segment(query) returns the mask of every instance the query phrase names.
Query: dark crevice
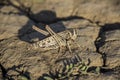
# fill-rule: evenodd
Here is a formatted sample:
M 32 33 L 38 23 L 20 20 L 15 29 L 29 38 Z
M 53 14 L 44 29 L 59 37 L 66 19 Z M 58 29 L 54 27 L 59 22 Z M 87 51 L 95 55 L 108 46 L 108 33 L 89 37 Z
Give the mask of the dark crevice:
M 20 67 L 24 66 L 21 64 L 17 66 L 12 66 L 11 68 L 5 69 L 3 65 L 1 64 L 0 63 L 0 67 L 2 71 L 2 75 L 3 79 L 7 80 L 5 79 L 10 80 L 15 80 L 11 77 L 18 76 L 16 75 L 12 75 L 6 74 L 11 70 L 12 70 L 18 73 L 19 73 L 20 76 L 24 76 L 25 77 L 29 80 L 31 80 L 30 75 L 30 73 L 26 71 L 21 71 L 17 70 L 21 68 Z
M 107 57 L 105 53 L 101 53 L 102 55 L 103 63 L 103 67 L 107 67 L 106 66 Z
M 99 48 L 103 46 L 105 44 L 105 40 L 106 40 L 105 34 L 107 31 L 120 30 L 120 23 L 115 23 L 113 24 L 106 24 L 103 26 L 101 26 L 101 28 L 99 32 L 99 34 L 95 42 L 95 45 L 98 53 L 99 52 L 100 54 Z M 102 38 L 99 40 L 97 39 Z
M 4 79 L 5 78 L 7 73 L 6 69 L 4 68 L 2 64 L 0 64 L 0 67 L 2 71 L 2 75 Z
M 26 15 L 28 15 L 32 14 L 31 9 L 30 7 L 27 7 L 23 5 L 20 1 L 16 1 L 18 2 L 20 6 L 15 5 L 11 0 L 7 0 L 8 3 L 13 7 L 17 9 L 21 12 L 22 12 Z
M 100 72 L 105 74 L 105 73 L 109 72 L 113 72 L 115 70 L 111 69 L 107 69 L 101 68 Z
M 120 72 L 120 66 L 117 66 L 117 67 L 110 69 L 103 67 L 102 67 L 100 71 L 101 71 L 101 73 L 105 74 L 106 73 L 110 73 L 119 74 Z
M 107 59 L 107 56 L 105 52 L 104 53 L 99 50 L 101 46 L 102 47 L 106 42 L 106 40 L 105 42 L 106 38 L 105 34 L 107 31 L 120 30 L 120 23 L 115 23 L 113 24 L 106 24 L 103 26 L 101 26 L 101 28 L 99 32 L 99 34 L 94 43 L 95 43 L 96 48 L 96 52 L 100 53 L 102 55 L 103 61 L 103 67 L 107 67 L 106 63 Z M 110 69 L 102 69 L 103 74 L 104 72 L 108 72 L 113 70 L 112 69 L 108 70 Z
M 0 42 L 4 41 L 6 39 L 0 39 Z
M 0 8 L 2 8 L 4 6 L 8 6 L 10 4 L 6 1 L 8 0 L 0 0 Z

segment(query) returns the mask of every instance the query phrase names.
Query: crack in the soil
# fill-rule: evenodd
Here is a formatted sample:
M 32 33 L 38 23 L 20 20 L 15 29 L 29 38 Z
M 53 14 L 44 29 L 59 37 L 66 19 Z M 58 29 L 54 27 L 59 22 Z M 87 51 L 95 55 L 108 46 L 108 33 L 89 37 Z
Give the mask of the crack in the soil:
M 98 38 L 97 37 L 95 41 L 94 41 L 96 48 L 96 52 L 102 55 L 103 61 L 103 66 L 101 67 L 106 67 L 106 63 L 107 59 L 106 53 L 99 52 L 101 51 L 99 50 L 101 46 L 102 47 L 105 43 L 106 41 L 105 42 L 106 37 L 105 36 L 105 32 L 108 31 L 119 29 L 120 31 L 120 23 L 115 23 L 113 24 L 106 24 L 103 26 L 101 28 L 99 32 Z M 85 19 L 85 18 L 77 16 L 69 16 L 64 18 L 63 16 L 63 18 L 59 18 L 55 17 L 56 18 L 50 21 L 45 20 L 47 21 L 40 21 L 34 18 L 33 16 L 37 15 L 35 13 L 34 15 L 30 8 L 28 8 L 24 6 L 21 8 L 15 5 L 11 2 L 9 0 L 10 5 L 17 9 L 24 14 L 16 13 L 15 14 L 22 15 L 25 15 L 26 16 L 31 20 L 36 23 L 39 23 L 40 22 L 44 24 L 50 24 L 55 23 L 61 21 L 66 21 L 74 19 Z M 0 69 L 1 67 L 3 77 L 6 77 L 6 73 L 7 73 L 6 69 L 1 65 L 3 64 L 0 64 Z M 101 72 L 104 73 L 106 72 L 113 71 L 113 69 L 103 69 L 105 68 L 101 69 Z M 14 14 L 15 13 L 12 12 L 8 13 L 2 13 L 4 14 L 11 15 L 9 14 Z M 86 19 L 92 23 L 94 23 L 94 22 L 88 19 Z M 6 39 L 2 39 L 1 41 L 0 39 L 0 42 L 5 40 Z M 100 38 L 102 39 L 99 40 L 97 39 Z M 0 12 L 1 14 L 2 12 L 0 10 Z M 45 11 L 48 12 L 49 14 L 49 11 Z
M 0 39 L 0 42 L 4 41 L 6 39 Z
M 5 78 L 7 73 L 6 69 L 5 69 L 1 63 L 0 62 L 0 67 L 2 71 L 2 77 Z
M 105 39 L 106 41 L 105 32 L 115 30 L 120 30 L 120 26 L 119 28 L 120 24 L 120 23 L 115 23 L 113 24 L 106 24 L 103 26 L 101 26 L 101 28 L 99 32 L 99 34 L 95 41 L 94 41 L 96 48 L 96 52 L 100 53 L 102 56 L 104 65 L 103 63 L 103 67 L 106 67 L 107 56 L 106 53 L 103 53 L 99 50 L 101 46 L 102 47 L 106 42 Z M 113 71 L 113 69 L 103 69 L 102 71 L 103 73 L 106 72 Z M 100 40 L 97 39 L 101 38 L 100 39 Z M 115 41 L 117 40 L 112 40 Z

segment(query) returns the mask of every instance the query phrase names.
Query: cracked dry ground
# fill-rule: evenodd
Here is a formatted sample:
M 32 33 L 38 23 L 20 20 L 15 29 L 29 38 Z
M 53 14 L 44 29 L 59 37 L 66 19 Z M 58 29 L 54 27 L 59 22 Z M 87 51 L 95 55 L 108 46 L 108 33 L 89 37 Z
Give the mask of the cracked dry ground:
M 39 49 L 37 50 L 28 50 L 28 48 L 32 46 L 29 45 L 32 44 L 27 42 L 21 41 L 17 36 L 9 37 L 11 38 L 2 39 L 0 42 L 0 53 L 1 53 L 0 57 L 1 66 L 3 66 L 7 72 L 5 73 L 7 76 L 11 76 L 14 79 L 18 78 L 17 77 L 17 75 L 23 74 L 28 76 L 32 79 L 37 79 L 44 74 L 56 68 L 58 68 L 59 64 L 62 64 L 62 60 L 63 61 L 72 57 L 77 54 L 79 55 L 82 60 L 86 63 L 88 62 L 88 59 L 90 59 L 90 66 L 99 66 L 103 67 L 103 66 L 107 67 L 104 69 L 107 71 L 102 71 L 101 75 L 97 76 L 99 75 L 89 76 L 85 77 L 85 79 L 88 78 L 86 79 L 102 80 L 102 78 L 114 80 L 117 80 L 119 77 L 119 69 L 120 61 L 119 57 L 120 47 L 120 31 L 118 25 L 113 28 L 109 29 L 103 26 L 102 28 L 98 26 L 95 26 L 92 22 L 91 24 L 88 20 L 80 19 L 74 19 L 76 20 L 66 21 L 62 22 L 69 30 L 70 27 L 71 29 L 74 24 L 76 25 L 74 26 L 80 29 L 80 31 L 79 35 L 76 41 L 80 46 L 79 49 L 75 50 L 74 51 L 72 56 L 67 50 L 65 54 L 57 58 L 55 57 L 61 54 L 58 54 L 57 50 L 41 51 Z M 38 34 L 38 32 L 33 31 L 33 32 L 21 36 L 21 39 L 26 39 L 31 40 L 33 36 Z M 57 23 L 49 25 L 53 28 L 56 27 L 62 27 L 61 22 L 59 22 Z M 84 80 L 84 76 L 80 76 L 81 79 Z M 54 62 L 58 61 L 57 62 L 57 63 Z M 115 71 L 113 70 L 116 69 Z
M 41 6 L 41 10 L 45 8 L 46 9 L 52 10 L 54 5 L 56 6 L 54 9 L 56 12 L 56 14 L 52 12 L 53 11 L 41 11 L 40 15 L 36 14 L 36 16 L 34 15 L 30 16 L 22 15 L 26 13 L 22 13 L 16 14 L 19 12 L 16 8 L 9 6 L 8 8 L 8 6 L 1 8 L 1 12 L 5 12 L 0 14 L 0 20 L 1 18 L 0 25 L 0 80 L 5 77 L 10 79 L 11 80 L 19 80 L 19 74 L 28 78 L 28 80 L 44 80 L 42 77 L 47 74 L 51 71 L 51 72 L 55 73 L 55 70 L 63 67 L 64 65 L 64 61 L 70 60 L 70 59 L 74 58 L 75 54 L 79 56 L 83 62 L 87 64 L 90 60 L 89 66 L 94 67 L 101 67 L 100 74 L 88 75 L 80 75 L 79 77 L 75 77 L 74 80 L 119 80 L 120 78 L 120 33 L 119 12 L 115 11 L 114 10 L 114 5 L 113 8 L 110 7 L 111 5 L 104 4 L 104 1 L 99 2 L 92 0 L 94 1 L 89 2 L 79 1 L 80 5 L 82 6 L 78 6 L 78 10 L 77 9 L 73 10 L 75 15 L 75 16 L 63 18 L 56 18 L 56 15 L 61 17 L 68 16 L 72 13 L 71 10 L 72 7 L 67 5 L 68 1 L 72 6 L 72 0 L 66 1 L 63 0 L 64 5 L 60 5 L 62 4 L 62 0 L 58 1 L 52 2 L 52 0 L 50 1 L 46 1 L 46 4 L 44 1 L 40 2 Z M 73 49 L 73 53 L 71 55 L 68 50 L 64 54 L 62 53 L 58 53 L 58 49 L 54 50 L 42 51 L 38 49 L 28 49 L 30 48 L 32 43 L 47 37 L 43 35 L 32 29 L 32 26 L 36 24 L 36 25 L 44 30 L 45 23 L 50 25 L 51 28 L 56 32 L 61 32 L 67 29 L 75 28 L 79 28 L 79 33 L 77 38 L 75 41 L 78 45 L 79 43 L 79 48 L 75 49 Z M 89 11 L 88 8 L 90 4 L 95 4 L 93 5 L 97 7 L 93 9 L 97 12 L 97 13 L 98 14 L 94 13 L 90 15 L 86 14 L 93 12 L 91 11 L 93 10 Z M 40 10 L 35 7 L 38 7 L 38 4 L 37 4 L 33 6 L 33 12 L 36 12 Z M 103 9 L 103 13 L 99 12 L 96 11 L 98 9 Z M 109 12 L 108 16 L 104 14 L 106 10 L 107 9 Z M 103 5 L 101 8 L 98 4 L 98 3 Z M 81 7 L 84 7 L 84 10 L 81 9 Z M 117 11 L 118 10 L 120 9 L 115 7 Z M 71 80 L 71 78 L 67 79 L 65 80 Z M 13 11 L 13 13 L 9 13 L 9 12 Z M 79 15 L 83 15 L 80 18 Z M 86 17 L 88 19 L 86 19 L 82 17 Z M 95 22 L 99 24 L 97 26 Z M 65 11 L 68 10 L 67 14 Z M 60 13 L 64 11 L 65 13 Z M 44 16 L 46 18 L 43 18 L 43 14 Z M 85 5 L 88 4 L 88 7 Z M 88 11 L 88 12 L 85 12 L 85 10 Z M 112 10 L 111 13 L 109 10 Z M 42 4 L 44 5 L 42 8 Z M 81 11 L 79 11 L 80 7 Z M 110 9 L 105 8 L 107 7 Z M 92 16 L 95 15 L 96 17 Z M 8 14 L 3 14 L 6 13 Z M 49 15 L 51 16 L 46 16 Z M 39 17 L 41 18 L 36 18 Z M 87 20 L 90 19 L 92 20 Z

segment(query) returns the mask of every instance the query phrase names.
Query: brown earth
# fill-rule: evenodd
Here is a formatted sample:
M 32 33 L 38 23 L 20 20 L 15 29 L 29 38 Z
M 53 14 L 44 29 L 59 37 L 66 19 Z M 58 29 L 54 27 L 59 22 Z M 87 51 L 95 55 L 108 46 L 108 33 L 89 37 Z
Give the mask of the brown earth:
M 3 0 L 5 1 L 0 1 L 0 80 L 4 79 L 7 80 L 24 80 L 26 79 L 22 79 L 23 77 L 28 78 L 27 80 L 46 80 L 42 78 L 46 75 L 49 75 L 50 72 L 57 75 L 54 70 L 62 68 L 65 66 L 64 62 L 66 61 L 69 63 L 65 63 L 67 64 L 74 63 L 74 59 L 77 54 L 77 59 L 79 58 L 86 64 L 90 63 L 89 64 L 90 67 L 99 67 L 101 68 L 100 73 L 99 75 L 95 73 L 94 75 L 84 75 L 72 76 L 67 79 L 63 79 L 66 80 L 71 80 L 73 77 L 73 80 L 119 80 L 120 78 L 120 22 L 120 1 L 118 0 L 100 0 L 102 1 L 94 0 L 28 0 L 23 0 L 19 1 L 15 0 Z M 40 51 L 42 50 L 36 49 L 29 49 L 29 48 L 34 41 L 38 41 L 47 37 L 38 32 L 32 29 L 32 26 L 35 25 L 44 30 L 45 28 L 44 27 L 47 23 L 56 33 L 61 32 L 65 30 L 73 28 L 77 28 L 79 29 L 79 33 L 77 38 L 75 41 L 79 46 L 79 48 L 71 50 L 74 52 L 70 55 L 69 51 L 65 51 L 65 53 L 58 53 L 58 49 L 54 50 Z

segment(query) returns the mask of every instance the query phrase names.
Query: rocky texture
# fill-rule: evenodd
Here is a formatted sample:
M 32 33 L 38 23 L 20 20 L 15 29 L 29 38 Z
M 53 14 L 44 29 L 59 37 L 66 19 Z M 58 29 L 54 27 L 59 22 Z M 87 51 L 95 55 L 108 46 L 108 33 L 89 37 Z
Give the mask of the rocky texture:
M 53 50 L 52 52 L 50 51 L 43 52 L 36 50 L 30 50 L 26 49 L 30 46 L 30 44 L 19 40 L 17 37 L 11 37 L 11 38 L 1 41 L 0 45 L 1 47 L 1 57 L 0 61 L 7 70 L 8 68 L 8 73 L 6 74 L 11 75 L 16 74 L 16 75 L 21 73 L 23 67 L 23 70 L 29 72 L 30 75 L 33 75 L 30 77 L 35 78 L 37 78 L 43 74 L 49 72 L 50 68 L 51 70 L 54 65 L 55 67 L 54 61 L 55 63 L 57 59 L 58 61 L 61 57 L 58 58 L 56 57 L 58 52 Z M 77 54 L 78 54 L 83 61 L 87 64 L 88 63 L 88 59 L 90 59 L 90 66 L 102 66 L 103 64 L 103 60 L 101 55 L 97 53 L 94 53 L 96 49 L 95 45 L 94 44 L 94 40 L 96 39 L 97 35 L 94 34 L 94 32 L 99 33 L 99 27 L 98 27 L 86 20 L 81 20 L 77 19 L 79 20 L 72 20 L 68 22 L 64 22 L 62 23 L 68 24 L 68 23 L 72 24 L 76 24 L 75 28 L 81 28 L 79 30 L 78 38 L 76 42 L 77 43 L 81 46 L 80 47 L 76 53 Z M 60 25 L 56 23 L 57 24 L 51 24 L 51 27 L 56 30 L 57 29 L 59 30 L 58 26 L 60 26 Z M 68 26 L 65 28 L 74 28 L 74 26 L 72 27 L 68 25 L 66 25 L 63 27 Z M 66 58 L 71 53 L 67 53 L 63 58 Z M 87 41 L 84 44 L 85 37 L 88 42 L 89 43 L 86 43 Z M 32 33 L 31 31 L 31 34 L 25 34 L 30 36 Z M 87 35 L 87 32 L 90 32 L 89 35 Z M 89 51 L 87 52 L 83 52 L 87 50 Z M 88 23 L 89 24 L 84 24 L 84 23 Z M 81 51 L 82 51 L 82 53 L 78 52 Z M 89 52 L 90 50 L 91 52 L 91 53 Z M 81 21 L 81 25 L 80 23 Z M 33 33 L 35 33 L 34 31 Z M 82 41 L 82 45 L 81 43 Z M 61 53 L 60 55 L 62 55 Z M 14 66 L 14 70 L 13 68 Z M 61 26 L 62 28 L 62 25 Z
M 25 76 L 29 79 L 37 79 L 44 74 L 46 74 L 53 70 L 57 68 L 62 64 L 64 60 L 70 59 L 75 56 L 76 53 L 86 64 L 90 61 L 90 66 L 102 66 L 104 70 L 108 70 L 107 72 L 103 70 L 101 74 L 99 76 L 95 75 L 91 76 L 80 76 L 80 79 L 84 80 L 88 79 L 89 80 L 118 80 L 120 79 L 119 75 L 120 71 L 120 53 L 120 35 L 119 37 L 120 31 L 120 9 L 119 0 L 110 0 L 112 1 L 106 0 L 107 1 L 102 0 L 100 1 L 94 0 L 88 1 L 90 0 L 78 0 L 77 2 L 73 0 L 62 0 L 58 1 L 54 0 L 34 0 L 32 5 L 30 1 L 25 0 L 21 0 L 21 2 L 25 5 L 18 4 L 18 2 L 12 0 L 10 0 L 14 2 L 6 5 L 1 6 L 0 7 L 0 59 L 0 63 L 5 70 L 5 73 L 2 72 L 3 75 L 7 75 L 7 77 L 11 77 L 11 79 L 16 79 L 20 76 Z M 36 40 L 40 40 L 46 38 L 46 37 L 32 29 L 32 25 L 35 25 L 33 24 L 37 24 L 37 26 L 43 29 L 44 29 L 45 24 L 50 24 L 50 27 L 56 32 L 60 32 L 65 30 L 66 29 L 75 28 L 79 28 L 80 31 L 77 39 L 76 40 L 77 43 L 79 43 L 79 49 L 75 50 L 73 50 L 73 54 L 72 55 L 67 51 L 63 54 L 58 54 L 57 50 L 43 51 L 37 50 L 27 49 L 31 46 L 30 42 L 33 40 L 31 39 L 39 38 Z M 32 7 L 30 12 L 28 7 Z M 2 77 L 1 74 L 2 69 L 1 71 L 0 69 L 0 77 Z M 96 23 L 100 25 L 100 27 L 95 24 Z M 6 2 L 1 3 L 6 4 Z
M 92 20 L 94 22 L 99 22 L 101 24 L 107 23 L 111 23 L 120 22 L 120 1 L 118 0 L 110 0 L 112 1 L 106 0 L 107 1 L 102 0 L 100 1 L 94 0 L 88 1 L 90 0 L 77 0 L 79 1 L 73 0 L 64 0 L 66 1 L 62 0 L 58 1 L 54 0 L 35 0 L 37 1 L 31 0 L 32 1 L 24 0 L 19 1 L 13 0 L 15 1 L 10 0 L 13 4 L 13 6 L 19 10 L 20 10 L 26 13 L 26 11 L 27 13 L 30 9 L 31 10 L 32 15 L 29 15 L 29 17 L 38 22 L 48 23 L 57 21 L 58 20 L 62 20 L 62 19 L 71 17 L 75 16 L 82 17 Z M 19 4 L 19 2 L 23 4 L 25 5 L 23 5 Z M 29 6 L 30 8 L 29 10 Z M 19 7 L 21 8 L 18 8 Z
M 2 69 L 0 67 L 0 79 L 4 78 L 3 77 L 2 73 Z
M 65 0 L 67 1 L 62 0 L 58 1 L 52 0 L 48 0 L 40 2 L 39 3 L 39 4 L 35 5 L 33 5 L 32 10 L 35 14 L 39 14 L 44 15 L 44 17 L 48 17 L 50 16 L 46 14 L 47 12 L 52 14 L 53 12 L 53 16 L 54 15 L 56 16 L 51 18 L 53 20 L 55 20 L 55 17 L 61 18 L 63 17 L 74 16 L 81 16 L 85 18 L 89 19 L 95 22 L 106 23 L 113 23 L 118 22 L 120 21 L 119 16 L 120 18 L 120 1 L 118 0 L 114 0 L 108 1 L 110 0 L 103 1 L 105 0 L 100 1 L 94 0 L 91 1 L 87 0 L 77 0 L 79 1 L 73 0 Z M 40 4 L 40 8 L 35 8 Z M 41 18 L 43 18 L 42 16 L 38 16 Z M 52 11 L 49 11 L 50 10 Z
M 4 12 L 7 14 L 0 14 L 0 19 L 2 19 L 0 22 L 0 41 L 2 39 L 9 38 L 15 36 L 22 35 L 24 34 L 18 34 L 18 30 L 22 28 L 23 26 L 29 29 L 30 26 L 33 26 L 30 24 L 34 24 L 33 23 L 32 21 L 29 21 L 29 24 L 25 26 L 24 25 L 26 24 L 29 19 L 29 18 L 23 15 L 15 14 L 10 13 L 12 14 L 8 13 L 11 11 L 11 7 L 10 10 L 5 11 L 5 9 Z M 25 30 L 23 33 L 26 32 Z M 0 10 L 2 11 L 4 11 L 2 10 Z
M 106 57 L 107 57 L 106 60 L 106 66 L 110 67 L 108 68 L 113 68 L 119 65 L 120 65 L 120 58 L 119 60 L 120 54 L 120 29 L 116 29 L 118 30 L 111 30 L 103 32 L 101 35 L 104 35 L 100 38 L 103 39 L 104 37 L 104 41 L 102 40 L 103 41 L 99 44 L 103 44 L 99 49 L 101 53 L 105 53 Z M 120 27 L 119 25 L 118 27 Z
M 119 78 L 117 77 L 120 77 L 114 74 L 106 74 L 108 75 L 104 74 L 99 75 L 101 76 L 88 76 L 80 77 L 79 80 L 87 80 L 85 79 L 90 80 L 92 79 L 93 80 L 119 80 Z
M 88 66 L 103 66 L 103 62 L 102 55 L 101 55 L 98 53 L 90 52 L 92 53 L 88 52 L 83 52 L 79 53 L 79 55 L 83 62 L 86 62 L 84 63 L 88 64 L 90 60 L 90 65 Z M 94 57 L 93 58 L 93 56 L 94 56 Z
M 36 51 L 28 51 L 26 47 L 26 43 L 24 42 L 22 42 L 16 38 L 12 37 L 14 38 L 10 38 L 9 40 L 5 40 L 0 44 L 4 46 L 1 46 L 2 50 L 1 51 L 1 57 L 0 61 L 2 65 L 3 63 L 3 65 L 7 71 L 8 73 L 6 74 L 11 75 L 15 74 L 13 75 L 17 76 L 15 75 L 20 74 L 23 72 L 23 73 L 29 71 L 28 73 L 33 75 L 35 77 L 36 77 L 35 75 L 40 76 L 40 74 L 44 73 L 45 72 L 49 69 L 47 65 L 46 67 L 47 63 L 48 62 L 46 62 L 44 54 L 43 55 L 43 56 L 39 54 L 42 54 Z M 34 73 L 34 75 L 33 74 L 31 73 Z M 35 62 L 32 62 L 33 61 Z

